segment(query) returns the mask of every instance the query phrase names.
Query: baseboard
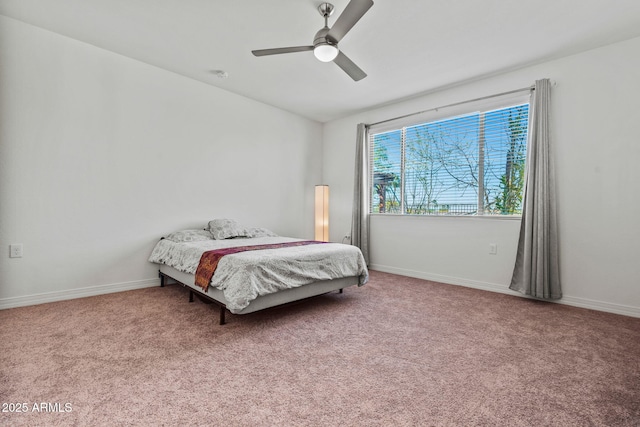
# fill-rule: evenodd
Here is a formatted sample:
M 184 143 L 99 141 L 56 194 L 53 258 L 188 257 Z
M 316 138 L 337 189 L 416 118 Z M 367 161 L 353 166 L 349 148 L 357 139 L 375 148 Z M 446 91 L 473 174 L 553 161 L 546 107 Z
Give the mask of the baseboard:
M 368 267 L 373 270 L 432 281 L 447 284 L 462 286 L 526 298 L 532 298 L 511 290 L 505 285 L 491 283 L 429 273 L 418 271 L 375 264 L 372 264 Z M 640 317 L 640 307 L 636 307 L 569 296 L 564 295 L 562 299 L 550 302 L 572 306 L 617 314 L 635 317 Z
M 102 285 L 68 290 L 50 292 L 24 296 L 0 299 L 0 310 L 5 309 L 34 305 L 58 301 L 80 298 L 99 295 L 158 286 L 160 282 L 158 277 L 153 279 L 149 279 L 119 283 Z
M 59 291 L 16 297 L 0 299 L 0 310 L 92 296 L 158 286 L 160 282 L 158 278 L 95 286 L 69 290 Z M 502 285 L 491 283 L 429 273 L 375 264 L 371 264 L 369 268 L 373 270 L 447 284 L 467 287 L 506 294 L 525 298 L 529 298 Z M 629 306 L 564 295 L 561 300 L 552 302 L 561 304 L 634 317 L 640 318 L 640 307 Z
M 640 317 L 640 308 L 636 307 L 599 301 L 576 297 L 564 296 L 558 303 L 578 307 L 600 311 L 635 317 Z

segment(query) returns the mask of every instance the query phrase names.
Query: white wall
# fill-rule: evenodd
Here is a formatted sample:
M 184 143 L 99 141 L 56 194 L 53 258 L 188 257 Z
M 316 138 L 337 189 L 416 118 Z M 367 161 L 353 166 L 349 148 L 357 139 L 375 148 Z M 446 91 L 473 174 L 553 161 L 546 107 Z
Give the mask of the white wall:
M 312 238 L 313 185 L 323 181 L 331 186 L 331 241 L 341 241 L 350 230 L 355 130 L 357 122 L 371 122 L 530 85 L 536 78 L 549 77 L 559 84 L 553 91 L 553 139 L 557 163 L 562 277 L 565 303 L 640 316 L 640 229 L 636 219 L 640 210 L 640 143 L 636 129 L 640 111 L 637 71 L 640 67 L 640 38 L 631 40 L 431 94 L 322 125 L 118 55 L 0 16 L 0 308 L 157 284 L 156 268 L 145 260 L 158 236 L 177 229 L 202 226 L 212 217 L 233 217 L 248 224 L 268 227 L 281 234 Z M 372 219 L 372 268 L 502 292 L 507 290 L 513 264 L 519 221 L 475 218 L 406 218 L 377 216 Z M 10 243 L 24 243 L 24 258 L 8 258 Z M 498 243 L 498 255 L 488 255 L 488 243 Z
M 349 233 L 356 127 L 359 122 L 369 123 L 466 100 L 529 86 L 537 79 L 548 77 L 558 84 L 552 91 L 552 124 L 553 152 L 556 162 L 561 254 L 561 277 L 565 303 L 640 317 L 640 154 L 640 140 L 638 131 L 640 82 L 640 37 L 561 59 L 473 82 L 324 124 L 324 181 L 331 185 L 332 197 L 331 212 L 332 240 L 339 240 Z M 371 268 L 380 270 L 507 293 L 515 256 L 520 221 L 473 218 L 427 218 L 373 216 L 371 222 Z M 498 243 L 498 255 L 488 255 L 489 243 Z
M 233 217 L 248 225 L 268 227 L 281 234 L 309 238 L 313 236 L 313 186 L 321 181 L 321 124 L 233 94 L 2 16 L 0 16 L 0 308 L 157 284 L 157 268 L 146 260 L 159 236 L 178 229 L 204 227 L 209 220 L 218 217 Z M 23 243 L 24 258 L 9 258 L 9 244 Z

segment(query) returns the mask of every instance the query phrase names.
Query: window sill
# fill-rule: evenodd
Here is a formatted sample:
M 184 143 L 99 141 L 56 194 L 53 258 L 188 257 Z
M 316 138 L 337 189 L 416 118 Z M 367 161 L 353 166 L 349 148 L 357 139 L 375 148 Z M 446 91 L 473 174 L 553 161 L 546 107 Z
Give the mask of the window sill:
M 371 213 L 368 215 L 375 217 L 385 217 L 408 218 L 448 218 L 450 219 L 455 218 L 456 220 L 460 219 L 475 220 L 490 220 L 511 221 L 516 220 L 520 221 L 523 217 L 519 215 L 503 215 L 499 216 L 495 215 L 482 215 L 484 216 L 476 215 L 429 215 L 407 214 L 385 213 L 384 214 L 378 213 Z

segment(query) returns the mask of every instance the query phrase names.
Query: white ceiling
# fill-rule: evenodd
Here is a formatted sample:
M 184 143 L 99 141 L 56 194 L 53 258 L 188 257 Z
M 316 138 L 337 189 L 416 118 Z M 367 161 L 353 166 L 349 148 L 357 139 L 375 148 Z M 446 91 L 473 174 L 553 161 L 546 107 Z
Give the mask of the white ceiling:
M 313 36 L 324 24 L 316 8 L 322 1 L 311 0 L 0 0 L 1 14 L 292 112 L 322 122 L 459 83 L 582 51 L 640 35 L 640 0 L 376 0 L 372 8 L 340 42 L 340 49 L 369 75 L 356 83 L 333 63 L 321 63 L 309 52 L 255 58 L 250 50 L 312 44 Z M 331 27 L 349 0 L 331 0 L 336 9 L 329 23 Z M 229 78 L 219 79 L 211 71 L 217 69 L 226 70 Z

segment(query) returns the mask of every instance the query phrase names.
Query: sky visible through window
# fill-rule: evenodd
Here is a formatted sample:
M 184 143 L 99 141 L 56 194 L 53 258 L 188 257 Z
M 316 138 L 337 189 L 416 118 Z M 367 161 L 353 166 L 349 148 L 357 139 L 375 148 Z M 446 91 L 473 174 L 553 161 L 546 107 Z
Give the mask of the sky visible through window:
M 479 112 L 411 126 L 371 136 L 372 169 L 372 213 L 436 214 L 443 215 L 520 215 L 525 162 L 529 104 L 522 104 L 490 111 Z

